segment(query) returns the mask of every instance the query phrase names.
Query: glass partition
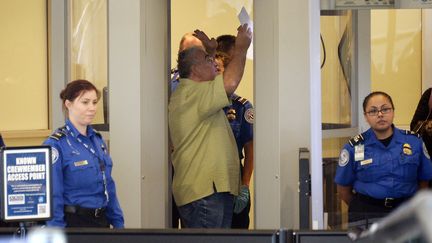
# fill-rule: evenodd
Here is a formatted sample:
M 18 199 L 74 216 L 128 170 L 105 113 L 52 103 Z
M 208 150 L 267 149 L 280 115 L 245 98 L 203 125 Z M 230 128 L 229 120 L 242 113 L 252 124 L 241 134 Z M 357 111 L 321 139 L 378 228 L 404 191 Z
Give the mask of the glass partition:
M 108 63 L 107 56 L 107 0 L 69 0 L 69 6 L 70 10 L 69 17 L 70 28 L 69 31 L 70 41 L 69 39 L 70 57 L 70 81 L 78 79 L 86 79 L 93 83 L 101 91 L 102 95 L 94 122 L 96 124 L 108 124 L 108 74 L 107 67 Z M 108 130 L 107 126 L 95 126 L 99 130 Z

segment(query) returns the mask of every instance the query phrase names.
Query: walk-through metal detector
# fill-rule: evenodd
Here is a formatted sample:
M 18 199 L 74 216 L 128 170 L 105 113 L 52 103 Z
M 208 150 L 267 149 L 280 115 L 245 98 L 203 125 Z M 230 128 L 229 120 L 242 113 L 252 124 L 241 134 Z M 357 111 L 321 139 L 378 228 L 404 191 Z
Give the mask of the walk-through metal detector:
M 320 0 L 321 15 L 337 15 L 344 12 L 344 10 L 361 10 L 384 9 L 432 9 L 432 0 Z M 363 53 L 361 43 L 359 43 L 357 52 L 362 52 L 361 56 L 356 53 L 354 58 L 355 60 L 352 65 L 353 77 L 352 82 L 357 85 L 352 98 L 355 99 L 353 105 L 357 107 L 352 110 L 353 118 L 352 127 L 345 129 L 323 130 L 323 138 L 331 138 L 344 137 L 348 136 L 356 130 L 360 131 L 364 128 L 365 124 L 362 118 L 362 111 L 360 108 L 359 98 L 370 92 L 370 86 L 358 84 L 359 75 L 364 72 L 364 68 L 368 69 L 366 73 L 370 73 L 370 58 L 368 61 L 368 56 Z M 300 214 L 301 228 L 305 228 L 310 222 L 303 217 L 308 217 L 314 222 L 323 217 L 324 212 L 315 210 L 309 217 L 308 212 L 309 204 L 304 204 L 304 200 L 308 199 L 314 202 L 320 201 L 323 202 L 323 198 L 314 198 L 321 196 L 314 193 L 310 194 L 306 181 L 308 171 L 305 167 L 306 170 L 301 170 L 301 177 L 299 183 L 300 201 L 301 213 Z M 422 88 L 432 86 L 432 71 L 431 66 L 432 60 L 432 56 L 423 55 L 422 68 Z M 314 163 L 310 165 L 311 179 L 310 181 L 312 185 L 324 182 L 316 182 L 321 180 L 322 176 L 315 173 L 322 170 L 315 169 L 319 166 L 322 166 L 322 163 Z M 428 25 L 423 34 L 429 42 L 432 38 L 432 31 L 428 22 L 432 22 L 432 13 L 428 12 L 423 21 L 423 25 Z M 364 33 L 365 29 L 369 28 L 370 34 L 370 21 L 366 24 L 361 22 L 364 20 L 359 18 L 352 24 L 357 25 L 354 27 L 358 33 Z M 431 53 L 432 49 L 429 45 L 423 47 L 423 53 Z M 358 36 L 356 32 L 354 37 L 358 42 L 361 37 L 365 41 L 364 37 Z M 300 154 L 304 154 L 305 151 L 300 151 Z M 366 47 L 371 47 L 369 43 Z M 304 161 L 301 157 L 299 161 Z M 356 18 L 360 15 L 359 13 Z

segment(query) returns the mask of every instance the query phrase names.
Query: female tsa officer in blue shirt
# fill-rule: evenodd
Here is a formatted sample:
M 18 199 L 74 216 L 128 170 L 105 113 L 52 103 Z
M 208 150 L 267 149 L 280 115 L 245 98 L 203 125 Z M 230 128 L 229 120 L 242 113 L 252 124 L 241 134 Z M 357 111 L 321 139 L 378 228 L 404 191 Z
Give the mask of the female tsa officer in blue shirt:
M 47 222 L 47 226 L 70 227 L 107 227 L 111 225 L 115 228 L 124 228 L 123 214 L 118 201 L 114 182 L 111 173 L 113 164 L 101 135 L 90 126 L 95 116 L 100 93 L 93 84 L 85 80 L 77 80 L 69 83 L 60 95 L 68 118 L 65 125 L 54 132 L 43 144 L 52 145 L 53 155 L 53 219 Z
M 375 218 L 383 217 L 406 200 L 413 196 L 419 188 L 427 188 L 427 181 L 432 179 L 432 166 L 428 152 L 419 136 L 409 131 L 397 129 L 393 124 L 394 107 L 391 97 L 386 93 L 377 91 L 369 94 L 363 102 L 364 117 L 370 126 L 367 131 L 352 138 L 344 147 L 341 152 L 337 169 L 335 180 L 340 198 L 349 205 L 349 220 L 352 226 L 356 226 L 356 222 L 363 226 Z

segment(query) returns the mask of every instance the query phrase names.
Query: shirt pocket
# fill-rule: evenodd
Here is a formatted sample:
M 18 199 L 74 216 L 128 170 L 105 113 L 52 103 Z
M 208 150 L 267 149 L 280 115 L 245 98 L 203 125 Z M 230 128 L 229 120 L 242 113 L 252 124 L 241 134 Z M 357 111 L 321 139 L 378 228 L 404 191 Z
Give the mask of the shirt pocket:
M 364 182 L 374 182 L 378 181 L 378 179 L 381 173 L 382 168 L 381 167 L 380 159 L 372 152 L 368 152 L 366 151 L 364 156 L 364 160 L 358 161 L 356 161 L 357 165 L 356 164 L 357 179 Z
M 68 167 L 68 175 L 65 179 L 65 183 L 71 183 L 71 186 L 80 188 L 84 187 L 88 187 L 89 185 L 93 185 L 97 180 L 97 171 L 95 165 L 90 162 L 92 161 L 86 160 L 79 160 L 77 161 L 71 162 Z
M 398 171 L 401 175 L 403 180 L 406 181 L 417 181 L 417 172 L 419 165 L 420 157 L 420 153 L 414 153 L 410 155 L 408 155 L 403 153 L 400 155 L 399 162 L 399 166 Z

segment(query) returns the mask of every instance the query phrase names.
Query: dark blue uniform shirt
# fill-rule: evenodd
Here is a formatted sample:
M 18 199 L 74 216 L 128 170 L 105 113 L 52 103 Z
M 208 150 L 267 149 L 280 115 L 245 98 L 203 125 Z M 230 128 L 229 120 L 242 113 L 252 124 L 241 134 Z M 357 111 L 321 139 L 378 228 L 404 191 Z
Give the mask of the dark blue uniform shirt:
M 409 131 L 401 130 L 393 126 L 393 137 L 390 143 L 386 148 L 376 137 L 372 128 L 350 140 L 350 143 L 346 144 L 341 152 L 337 169 L 335 180 L 336 184 L 343 186 L 352 186 L 356 192 L 378 199 L 391 198 L 403 198 L 412 196 L 418 189 L 418 183 L 420 180 L 425 181 L 432 179 L 432 165 L 429 156 L 421 138 Z
M 106 207 L 106 215 L 110 224 L 117 228 L 124 228 L 124 222 L 123 214 L 118 201 L 116 194 L 115 184 L 111 175 L 112 168 L 113 164 L 110 156 L 108 155 L 106 146 L 100 134 L 95 131 L 90 125 L 87 129 L 87 136 L 81 135 L 68 119 L 65 126 L 59 129 L 43 143 L 52 146 L 53 152 L 53 165 L 52 169 L 53 191 L 53 219 L 47 222 L 47 226 L 57 226 L 62 227 L 66 226 L 64 219 L 64 205 L 70 205 L 88 208 L 99 208 Z M 105 181 L 102 171 L 105 170 Z
M 224 108 L 224 111 L 230 124 L 237 144 L 240 160 L 243 159 L 243 148 L 245 144 L 253 139 L 253 130 L 254 112 L 252 104 L 247 100 L 235 94 L 231 95 L 231 105 Z

